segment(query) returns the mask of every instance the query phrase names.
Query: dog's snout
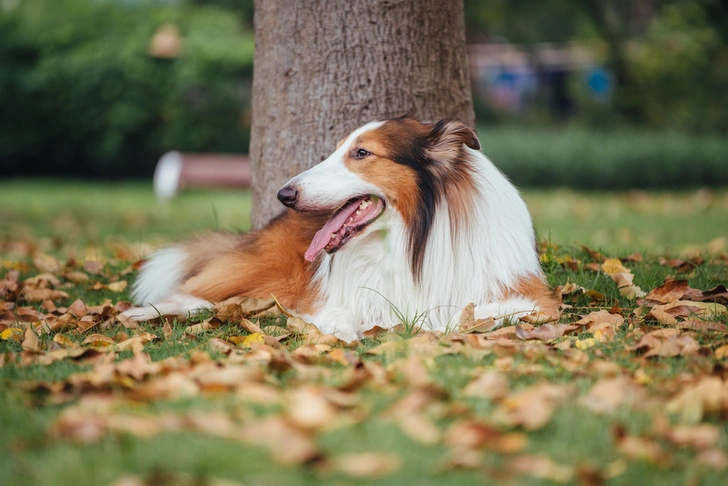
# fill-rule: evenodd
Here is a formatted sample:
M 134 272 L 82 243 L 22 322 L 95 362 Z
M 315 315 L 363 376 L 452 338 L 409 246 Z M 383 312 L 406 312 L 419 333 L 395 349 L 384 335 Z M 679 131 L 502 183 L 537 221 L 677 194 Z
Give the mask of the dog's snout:
M 284 187 L 278 192 L 277 197 L 280 202 L 286 206 L 292 208 L 295 204 L 298 197 L 298 192 L 296 188 L 289 185 Z

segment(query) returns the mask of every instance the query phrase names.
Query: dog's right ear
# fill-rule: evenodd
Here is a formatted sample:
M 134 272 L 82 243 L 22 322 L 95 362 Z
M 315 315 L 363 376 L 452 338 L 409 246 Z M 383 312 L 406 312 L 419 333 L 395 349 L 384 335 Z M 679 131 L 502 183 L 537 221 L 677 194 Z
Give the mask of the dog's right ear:
M 445 146 L 460 145 L 464 144 L 468 147 L 474 150 L 480 150 L 481 146 L 475 131 L 463 123 L 458 121 L 442 120 L 436 122 L 427 137 L 434 146 Z

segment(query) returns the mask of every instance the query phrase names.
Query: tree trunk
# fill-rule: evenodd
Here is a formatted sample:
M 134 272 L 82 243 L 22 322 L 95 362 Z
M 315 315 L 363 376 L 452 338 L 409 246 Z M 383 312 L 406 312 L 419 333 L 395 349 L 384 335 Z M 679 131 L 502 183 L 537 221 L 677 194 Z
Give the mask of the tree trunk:
M 466 54 L 463 0 L 256 0 L 255 5 L 255 45 L 250 156 L 253 170 L 253 227 L 261 227 L 283 208 L 276 199 L 277 190 L 293 176 L 323 160 L 334 150 L 337 141 L 365 122 L 390 118 L 408 113 L 422 120 L 453 118 L 474 126 L 474 114 Z

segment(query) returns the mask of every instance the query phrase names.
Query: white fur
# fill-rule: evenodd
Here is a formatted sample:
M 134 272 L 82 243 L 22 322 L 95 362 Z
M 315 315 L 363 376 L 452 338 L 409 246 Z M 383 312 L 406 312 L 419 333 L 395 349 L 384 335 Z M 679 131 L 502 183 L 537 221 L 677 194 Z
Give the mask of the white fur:
M 173 294 L 167 298 L 158 302 L 153 305 L 133 308 L 123 312 L 123 315 L 135 321 L 144 321 L 156 318 L 165 315 L 174 315 L 186 317 L 214 307 L 211 302 L 193 296 L 182 294 Z
M 453 234 L 448 209 L 444 200 L 437 208 L 425 253 L 421 283 L 416 282 L 411 272 L 406 228 L 401 216 L 388 204 L 384 214 L 333 255 L 324 254 L 315 279 L 320 287 L 320 308 L 311 318 L 317 327 L 351 341 L 373 326 L 391 327 L 401 322 L 400 315 L 406 322 L 438 330 L 457 326 L 461 308 L 471 302 L 476 303 L 476 317 L 517 317 L 535 310 L 534 302 L 521 298 L 511 298 L 501 303 L 505 290 L 512 288 L 520 278 L 541 274 L 540 266 L 535 249 L 535 236 L 527 207 L 516 189 L 481 152 L 465 148 L 475 169 L 474 177 L 476 190 L 466 221 L 459 222 L 457 234 Z M 381 191 L 348 170 L 343 159 L 358 134 L 372 128 L 368 125 L 353 133 L 331 157 L 288 182 L 297 186 L 303 204 L 314 207 L 318 200 L 324 206 L 340 205 L 354 195 L 371 193 L 382 196 Z
M 462 308 L 470 302 L 476 303 L 475 318 L 480 319 L 492 316 L 501 321 L 529 313 L 536 309 L 535 303 L 525 298 L 504 295 L 521 279 L 541 274 L 530 215 L 517 190 L 481 152 L 464 147 L 473 170 L 474 191 L 464 220 L 452 224 L 446 200 L 442 200 L 437 208 L 424 255 L 421 281 L 417 282 L 413 276 L 405 222 L 380 189 L 347 169 L 344 160 L 360 133 L 380 127 L 383 122 L 374 122 L 358 129 L 326 160 L 288 181 L 298 189 L 300 209 L 329 209 L 340 206 L 353 197 L 364 194 L 384 196 L 386 212 L 333 255 L 322 253 L 314 279 L 319 286 L 317 309 L 309 319 L 325 333 L 332 333 L 350 342 L 373 326 L 391 327 L 403 322 L 440 331 L 458 326 Z M 158 304 L 153 307 L 130 310 L 124 313 L 138 321 L 155 317 L 161 312 L 178 314 L 211 307 L 211 303 L 194 297 L 177 294 L 185 271 L 185 252 L 173 248 L 157 252 L 145 265 L 131 295 L 138 304 Z
M 358 176 L 347 169 L 344 163 L 345 156 L 358 136 L 364 132 L 378 128 L 384 122 L 372 122 L 352 132 L 336 151 L 325 160 L 290 180 L 286 185 L 297 187 L 299 195 L 299 209 L 306 210 L 329 209 L 342 205 L 355 196 L 365 194 L 378 194 L 382 191 L 374 185 L 367 183 Z
M 185 252 L 178 248 L 165 248 L 154 253 L 145 263 L 142 268 L 139 276 L 132 289 L 131 296 L 133 302 L 140 306 L 155 305 L 172 296 L 183 281 L 187 256 Z

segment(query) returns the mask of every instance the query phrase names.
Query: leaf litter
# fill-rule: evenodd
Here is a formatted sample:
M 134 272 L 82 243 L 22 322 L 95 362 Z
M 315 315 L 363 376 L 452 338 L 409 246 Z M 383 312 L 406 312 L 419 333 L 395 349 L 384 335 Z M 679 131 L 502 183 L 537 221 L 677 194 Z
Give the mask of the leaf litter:
M 318 477 L 378 478 L 394 475 L 407 466 L 406 453 L 387 449 L 336 450 L 326 445 L 325 437 L 340 430 L 351 434 L 368 423 L 386 424 L 417 445 L 442 450 L 442 461 L 425 467 L 424 474 L 444 474 L 453 469 L 473 469 L 496 479 L 529 476 L 560 483 L 578 481 L 593 485 L 627 473 L 631 463 L 641 462 L 662 469 L 673 467 L 685 450 L 705 470 L 725 471 L 728 466 L 724 420 L 728 415 L 728 346 L 726 325 L 728 292 L 723 284 L 704 290 L 689 287 L 687 278 L 667 278 L 662 284 L 643 292 L 633 266 L 645 264 L 637 254 L 620 260 L 586 248 L 581 258 L 564 255 L 553 260 L 567 273 L 584 270 L 610 279 L 597 290 L 565 280 L 556 285 L 563 302 L 561 316 L 530 316 L 499 329 L 492 320 L 474 320 L 472 304 L 464 309 L 458 328 L 450 333 L 373 327 L 361 342 L 348 344 L 326 334 L 279 304 L 276 299 L 233 298 L 217 304 L 209 314 L 187 323 L 181 316 L 163 316 L 145 325 L 126 321 L 120 314 L 132 305 L 124 299 L 133 265 L 112 266 L 101 260 L 63 262 L 46 254 L 33 255 L 30 264 L 5 267 L 0 282 L 0 338 L 4 343 L 0 367 L 52 366 L 62 362 L 72 363 L 76 370 L 54 381 L 26 380 L 8 385 L 38 398 L 40 406 L 52 404 L 62 407 L 46 432 L 49 440 L 91 444 L 127 434 L 143 439 L 162 434 L 188 432 L 265 449 L 280 465 L 306 467 Z M 612 425 L 605 456 L 569 462 L 539 447 L 539 433 L 550 431 L 575 411 L 606 418 Z M 159 411 L 154 404 L 194 399 L 233 398 L 234 407 L 213 410 L 191 407 Z M 684 274 L 707 263 L 701 258 L 663 261 L 659 264 Z M 650 431 L 623 423 L 624 413 L 649 416 L 654 424 Z M 665 369 L 680 358 L 689 360 L 680 373 L 665 378 Z M 462 360 L 451 383 L 445 370 L 452 359 Z M 493 471 L 489 457 L 501 457 L 501 469 Z M 177 346 L 172 354 L 158 352 L 164 346 Z M 118 483 L 139 481 L 143 479 L 130 475 Z

